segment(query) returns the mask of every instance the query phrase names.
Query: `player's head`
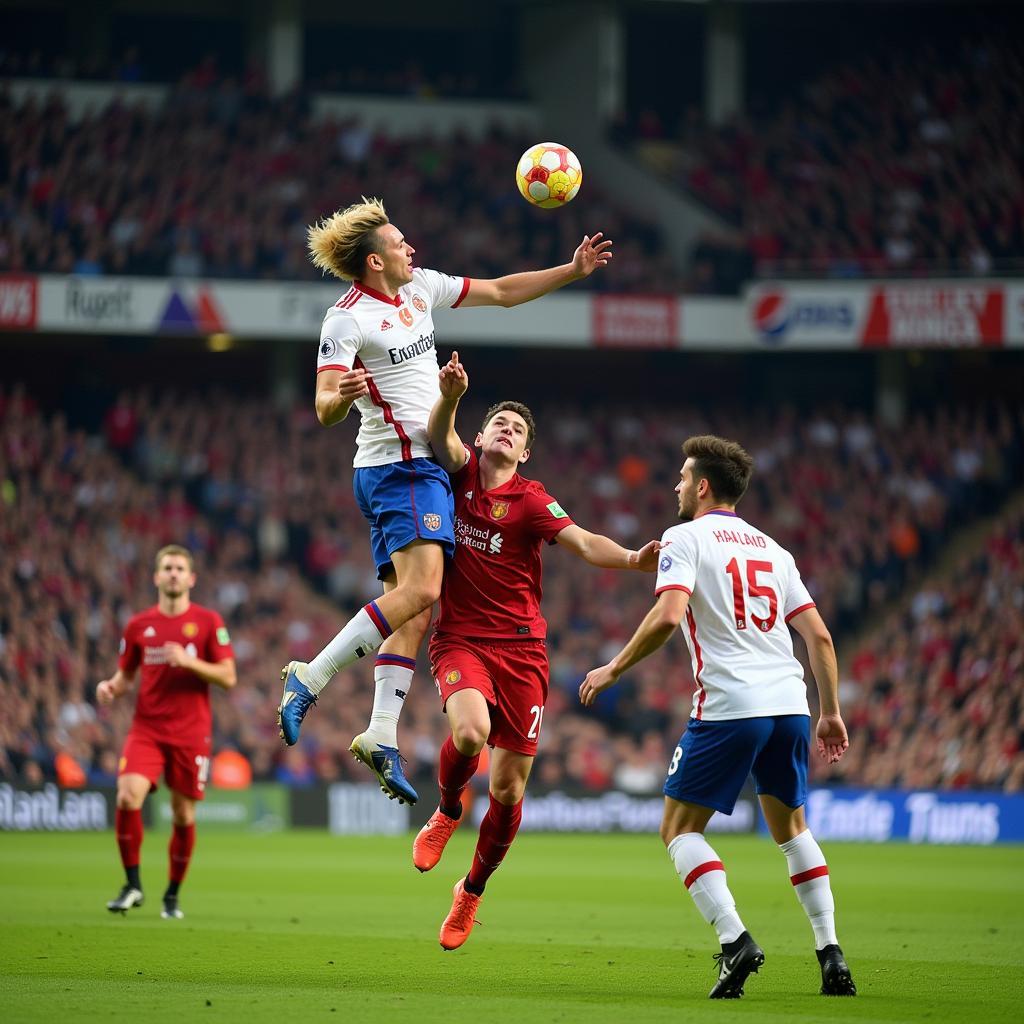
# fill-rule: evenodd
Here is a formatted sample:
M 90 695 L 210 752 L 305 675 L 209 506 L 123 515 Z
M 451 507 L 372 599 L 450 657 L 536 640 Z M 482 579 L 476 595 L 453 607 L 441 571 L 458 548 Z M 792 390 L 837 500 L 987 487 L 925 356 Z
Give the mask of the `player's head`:
M 480 431 L 474 443 L 486 455 L 497 460 L 523 463 L 528 460 L 536 433 L 534 416 L 525 404 L 513 401 L 502 401 L 492 406 L 485 414 Z
M 155 559 L 154 583 L 162 596 L 173 598 L 180 597 L 187 594 L 194 586 L 196 581 L 193 558 L 189 550 L 183 546 L 171 544 L 159 549 Z
M 313 265 L 344 280 L 361 280 L 381 274 L 386 282 L 396 288 L 412 279 L 412 255 L 415 251 L 405 240 L 403 235 L 389 220 L 382 202 L 377 198 L 363 200 L 337 212 L 308 228 L 308 246 Z
M 680 472 L 680 479 L 675 489 L 679 499 L 679 516 L 682 521 L 689 521 L 695 518 L 702 507 L 717 505 L 735 506 L 745 493 L 752 474 L 753 460 L 739 443 L 711 435 L 700 435 L 688 438 L 682 446 L 684 462 Z

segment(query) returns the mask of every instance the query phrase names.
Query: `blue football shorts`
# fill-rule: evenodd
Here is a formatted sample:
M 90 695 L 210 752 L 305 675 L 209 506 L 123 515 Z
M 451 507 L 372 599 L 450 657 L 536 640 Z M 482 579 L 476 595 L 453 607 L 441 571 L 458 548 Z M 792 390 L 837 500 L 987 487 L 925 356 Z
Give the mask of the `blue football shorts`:
M 455 549 L 454 526 L 454 500 L 448 473 L 432 459 L 418 458 L 379 466 L 356 468 L 353 478 L 354 492 L 358 506 L 370 525 L 372 555 L 381 581 L 393 572 L 392 553 L 401 550 L 416 540 L 436 541 L 441 544 L 447 557 L 452 557 Z
M 810 726 L 810 717 L 806 715 L 783 715 L 722 721 L 690 720 L 673 754 L 663 792 L 667 797 L 731 814 L 748 776 L 753 775 L 758 793 L 774 797 L 794 809 L 806 803 Z

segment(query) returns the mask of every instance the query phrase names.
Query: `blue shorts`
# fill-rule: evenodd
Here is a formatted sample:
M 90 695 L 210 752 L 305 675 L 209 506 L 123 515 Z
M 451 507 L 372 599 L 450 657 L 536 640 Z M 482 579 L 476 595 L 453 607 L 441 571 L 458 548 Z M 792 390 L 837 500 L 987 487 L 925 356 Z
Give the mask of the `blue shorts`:
M 810 717 L 805 715 L 785 715 L 721 721 L 691 720 L 673 755 L 663 792 L 669 798 L 710 808 L 731 815 L 748 775 L 753 774 L 758 794 L 773 796 L 791 808 L 800 807 L 806 802 Z
M 355 469 L 353 478 L 354 494 L 361 511 L 370 524 L 372 553 L 381 581 L 394 571 L 390 555 L 419 539 L 434 541 L 441 544 L 447 557 L 452 557 L 455 548 L 454 529 L 454 502 L 449 475 L 440 465 L 428 458 L 417 458 L 409 461 Z

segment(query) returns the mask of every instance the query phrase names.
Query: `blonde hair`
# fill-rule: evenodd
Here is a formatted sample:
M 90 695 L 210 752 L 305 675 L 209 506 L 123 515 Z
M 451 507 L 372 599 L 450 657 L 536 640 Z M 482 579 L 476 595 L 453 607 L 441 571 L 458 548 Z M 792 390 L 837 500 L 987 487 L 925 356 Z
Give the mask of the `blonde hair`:
M 366 257 L 372 252 L 377 244 L 376 230 L 390 223 L 381 199 L 364 197 L 361 202 L 338 211 L 308 228 L 307 236 L 310 258 L 316 267 L 344 280 L 359 280 L 364 273 Z
M 190 571 L 194 572 L 194 564 L 193 557 L 190 551 L 182 545 L 172 544 L 163 547 L 157 552 L 155 560 L 155 571 L 159 571 L 162 559 L 166 556 L 179 556 L 185 558 L 188 563 Z

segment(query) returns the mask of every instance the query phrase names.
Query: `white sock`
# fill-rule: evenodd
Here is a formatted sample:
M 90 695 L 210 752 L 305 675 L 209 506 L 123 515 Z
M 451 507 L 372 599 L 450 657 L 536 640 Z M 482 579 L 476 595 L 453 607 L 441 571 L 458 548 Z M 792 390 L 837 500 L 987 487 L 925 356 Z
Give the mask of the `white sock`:
M 830 883 L 828 868 L 822 851 L 808 828 L 792 840 L 780 845 L 780 849 L 786 857 L 790 878 L 798 898 L 809 919 L 814 932 L 816 949 L 820 950 L 830 944 L 837 944 L 835 925 L 835 905 Z
M 378 744 L 397 747 L 397 726 L 405 700 L 410 690 L 415 666 L 415 659 L 390 654 L 378 653 L 374 669 L 375 691 L 373 707 L 366 735 Z
M 679 835 L 668 846 L 669 857 L 673 860 L 677 872 L 705 920 L 714 926 L 720 943 L 724 944 L 735 940 L 746 930 L 736 911 L 734 899 L 727 885 L 724 867 L 717 854 L 700 833 L 693 832 Z
M 326 685 L 340 669 L 376 650 L 393 631 L 377 607 L 376 602 L 370 602 L 359 611 L 309 664 L 304 682 L 314 694 L 319 694 Z

